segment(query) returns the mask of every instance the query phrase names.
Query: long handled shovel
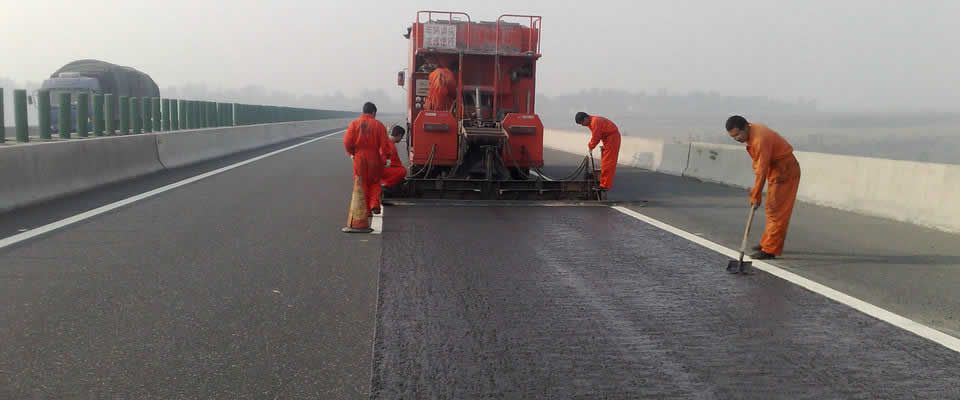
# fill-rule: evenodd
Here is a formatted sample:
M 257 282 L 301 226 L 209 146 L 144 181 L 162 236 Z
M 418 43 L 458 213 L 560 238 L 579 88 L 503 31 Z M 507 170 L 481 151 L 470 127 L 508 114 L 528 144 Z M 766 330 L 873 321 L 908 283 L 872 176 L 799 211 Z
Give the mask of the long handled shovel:
M 751 205 L 744 234 L 739 252 L 739 260 L 729 260 L 726 269 L 728 273 L 750 275 L 754 273 L 752 269 L 752 261 L 743 261 L 746 246 L 754 215 L 757 207 Z

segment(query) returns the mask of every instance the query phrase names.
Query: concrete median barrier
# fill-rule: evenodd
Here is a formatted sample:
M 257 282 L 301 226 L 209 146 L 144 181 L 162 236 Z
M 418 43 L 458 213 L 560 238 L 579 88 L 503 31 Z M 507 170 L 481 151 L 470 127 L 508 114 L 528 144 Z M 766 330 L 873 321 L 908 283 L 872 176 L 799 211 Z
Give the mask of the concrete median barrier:
M 180 167 L 274 144 L 316 133 L 346 127 L 350 119 L 318 120 L 191 130 L 160 133 L 50 142 L 36 142 L 0 147 L 0 213 L 21 207 L 137 177 L 166 169 Z
M 0 212 L 78 192 L 102 185 L 159 171 L 163 168 L 157 158 L 155 138 L 151 135 L 143 135 L 42 143 L 32 143 L 0 148 L 0 171 L 5 171 L 0 180 Z
M 325 120 L 294 122 L 278 124 L 269 124 L 222 128 L 216 128 L 182 131 L 157 136 L 157 149 L 160 161 L 167 168 L 175 168 L 269 145 L 327 130 L 344 127 L 349 123 L 350 119 L 331 119 Z
M 752 169 L 752 162 L 748 154 L 743 146 L 727 145 L 694 142 L 690 144 L 689 155 L 687 165 L 683 175 L 700 179 L 706 181 L 726 184 L 743 188 L 751 188 L 755 179 Z

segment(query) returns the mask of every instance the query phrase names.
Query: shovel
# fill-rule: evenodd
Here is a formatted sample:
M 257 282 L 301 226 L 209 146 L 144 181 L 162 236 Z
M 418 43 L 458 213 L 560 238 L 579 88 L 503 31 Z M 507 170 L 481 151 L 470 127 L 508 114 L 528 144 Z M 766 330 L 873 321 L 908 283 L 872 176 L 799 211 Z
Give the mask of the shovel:
M 727 272 L 733 274 L 738 274 L 751 275 L 753 274 L 751 261 L 743 261 L 746 246 L 754 215 L 757 207 L 751 204 L 746 226 L 739 252 L 739 260 L 729 260 L 726 268 Z

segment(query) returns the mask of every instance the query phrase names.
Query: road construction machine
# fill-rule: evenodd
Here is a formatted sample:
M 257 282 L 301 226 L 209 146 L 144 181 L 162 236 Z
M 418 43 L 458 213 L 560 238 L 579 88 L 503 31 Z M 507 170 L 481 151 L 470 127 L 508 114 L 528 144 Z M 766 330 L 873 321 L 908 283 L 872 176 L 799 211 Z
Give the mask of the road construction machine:
M 406 148 L 409 158 L 408 175 L 399 190 L 385 192 L 385 198 L 473 199 L 482 200 L 603 200 L 603 192 L 599 191 L 592 157 L 585 157 L 580 166 L 564 179 L 550 179 L 544 173 L 544 126 L 536 111 L 536 86 L 537 62 L 540 58 L 541 16 L 503 14 L 493 22 L 473 21 L 467 13 L 444 11 L 419 11 L 404 36 L 409 42 L 409 66 L 398 74 L 398 85 L 406 88 Z M 451 81 L 448 102 L 431 100 L 431 73 L 438 67 L 447 68 L 447 76 L 454 76 L 455 86 Z

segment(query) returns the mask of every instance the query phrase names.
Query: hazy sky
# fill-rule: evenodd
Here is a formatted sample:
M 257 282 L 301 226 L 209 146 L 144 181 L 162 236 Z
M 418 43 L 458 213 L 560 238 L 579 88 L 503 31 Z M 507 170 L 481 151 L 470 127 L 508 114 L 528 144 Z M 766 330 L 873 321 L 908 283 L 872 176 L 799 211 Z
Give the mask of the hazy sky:
M 64 63 L 78 58 L 95 58 L 140 69 L 153 77 L 160 87 L 200 82 L 225 87 L 260 85 L 291 92 L 322 94 L 340 90 L 351 96 L 365 89 L 382 88 L 399 97 L 402 90 L 394 85 L 397 71 L 405 67 L 408 42 L 401 36 L 419 8 L 464 11 L 477 20 L 493 20 L 501 13 L 536 14 L 544 16 L 539 91 L 545 95 L 574 92 L 583 88 L 615 88 L 652 93 L 662 88 L 674 93 L 695 90 L 715 91 L 730 95 L 758 95 L 788 100 L 817 99 L 823 108 L 864 109 L 925 109 L 960 110 L 960 1 L 807 0 L 786 2 L 765 0 L 691 1 L 497 1 L 320 1 L 316 0 L 228 1 L 190 0 L 135 1 L 0 0 L 0 77 L 39 82 Z

